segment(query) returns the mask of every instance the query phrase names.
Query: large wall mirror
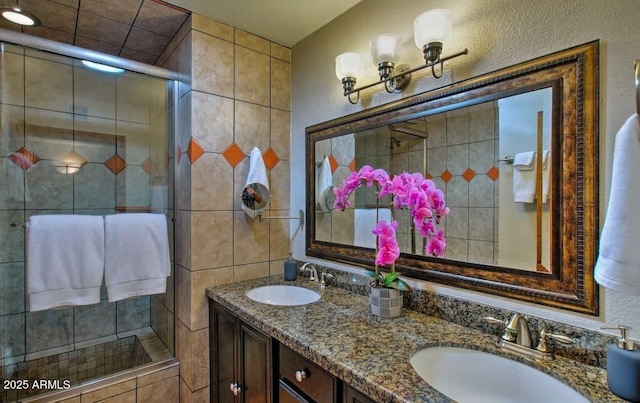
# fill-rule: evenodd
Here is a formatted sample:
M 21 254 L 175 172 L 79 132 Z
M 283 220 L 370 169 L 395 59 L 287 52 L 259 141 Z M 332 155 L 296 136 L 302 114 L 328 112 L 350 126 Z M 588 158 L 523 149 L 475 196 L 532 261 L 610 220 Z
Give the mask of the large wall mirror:
M 431 179 L 443 190 L 450 213 L 442 220 L 448 247 L 443 258 L 425 256 L 423 239 L 415 236 L 408 213 L 395 210 L 394 217 L 399 223 L 397 237 L 402 252 L 396 266 L 405 276 L 438 282 L 595 315 L 598 311 L 597 287 L 592 276 L 597 247 L 598 211 L 598 45 L 595 41 L 432 91 L 326 122 L 307 128 L 306 200 L 307 214 L 306 254 L 311 256 L 372 267 L 375 253 L 375 237 L 370 233 L 377 220 L 391 216 L 387 201 L 377 199 L 374 188 L 361 187 L 352 195 L 351 206 L 344 211 L 332 210 L 332 186 L 340 186 L 349 173 L 365 165 L 384 169 L 391 174 L 418 172 Z

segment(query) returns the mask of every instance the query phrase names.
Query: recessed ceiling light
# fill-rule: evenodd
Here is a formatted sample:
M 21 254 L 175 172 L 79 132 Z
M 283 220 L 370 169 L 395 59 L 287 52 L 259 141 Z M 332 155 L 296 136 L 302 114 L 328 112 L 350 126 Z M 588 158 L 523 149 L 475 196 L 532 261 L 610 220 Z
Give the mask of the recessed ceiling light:
M 112 73 L 116 74 L 125 72 L 124 71 L 124 69 L 98 63 L 86 60 L 82 60 L 82 64 L 92 69 L 104 72 Z
M 28 13 L 17 8 L 1 7 L 4 9 L 1 14 L 4 18 L 12 22 L 20 25 L 29 26 L 36 26 L 40 25 L 40 20 L 32 14 Z

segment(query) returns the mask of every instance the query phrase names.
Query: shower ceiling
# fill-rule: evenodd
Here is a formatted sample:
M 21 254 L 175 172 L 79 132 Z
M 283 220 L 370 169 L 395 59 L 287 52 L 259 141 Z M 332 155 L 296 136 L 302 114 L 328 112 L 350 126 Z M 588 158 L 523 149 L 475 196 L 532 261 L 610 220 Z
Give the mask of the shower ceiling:
M 0 18 L 0 28 L 18 31 L 63 43 L 69 44 L 153 65 L 189 15 L 189 11 L 158 0 L 0 0 L 0 5 L 13 7 L 17 6 L 39 18 L 42 25 L 35 27 L 22 27 Z

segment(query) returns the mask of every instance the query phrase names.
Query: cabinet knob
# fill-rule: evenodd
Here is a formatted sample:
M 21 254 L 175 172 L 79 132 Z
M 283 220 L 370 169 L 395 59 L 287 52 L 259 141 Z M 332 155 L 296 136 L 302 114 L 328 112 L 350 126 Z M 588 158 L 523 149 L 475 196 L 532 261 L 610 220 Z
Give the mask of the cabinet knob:
M 239 386 L 237 382 L 234 382 L 230 384 L 230 389 L 234 396 L 238 396 L 241 391 L 241 387 Z
M 296 371 L 295 375 L 296 379 L 298 382 L 302 382 L 303 380 L 309 376 L 308 371 L 305 369 L 301 370 Z

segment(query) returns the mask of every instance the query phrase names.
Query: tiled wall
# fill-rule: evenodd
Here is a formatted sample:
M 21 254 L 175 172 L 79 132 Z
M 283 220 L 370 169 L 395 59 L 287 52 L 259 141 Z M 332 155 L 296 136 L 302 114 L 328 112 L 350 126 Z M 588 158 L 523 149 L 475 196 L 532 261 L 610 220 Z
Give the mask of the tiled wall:
M 267 167 L 272 198 L 264 216 L 289 216 L 290 176 L 289 168 L 290 76 L 290 49 L 230 26 L 222 24 L 194 13 L 157 63 L 181 73 L 191 81 L 180 86 L 178 107 L 179 121 L 176 149 L 178 161 L 177 191 L 176 256 L 177 270 L 176 295 L 177 301 L 176 324 L 177 357 L 180 362 L 180 402 L 209 401 L 208 308 L 205 292 L 207 286 L 260 277 L 282 272 L 284 262 L 289 252 L 289 220 L 252 220 L 241 210 L 240 195 L 248 173 L 249 155 L 254 146 L 260 147 Z
M 25 237 L 22 225 L 30 216 L 38 214 L 113 214 L 117 205 L 149 206 L 152 185 L 168 178 L 166 157 L 167 95 L 166 81 L 128 72 L 118 76 L 99 73 L 84 68 L 79 62 L 69 58 L 4 44 L 2 81 L 0 174 L 0 265 L 0 360 L 4 364 L 60 353 L 116 338 L 116 334 L 150 325 L 150 300 L 148 296 L 109 303 L 103 286 L 100 304 L 38 312 L 27 312 L 25 289 Z M 159 207 L 166 209 L 165 199 Z
M 427 128 L 429 135 L 427 143 L 427 172 L 439 188 L 445 192 L 446 202 L 451 211 L 444 220 L 447 245 L 445 258 L 480 263 L 496 263 L 498 256 L 497 237 L 499 168 L 497 164 L 498 133 L 497 126 L 497 106 L 493 103 L 486 103 L 427 118 Z

